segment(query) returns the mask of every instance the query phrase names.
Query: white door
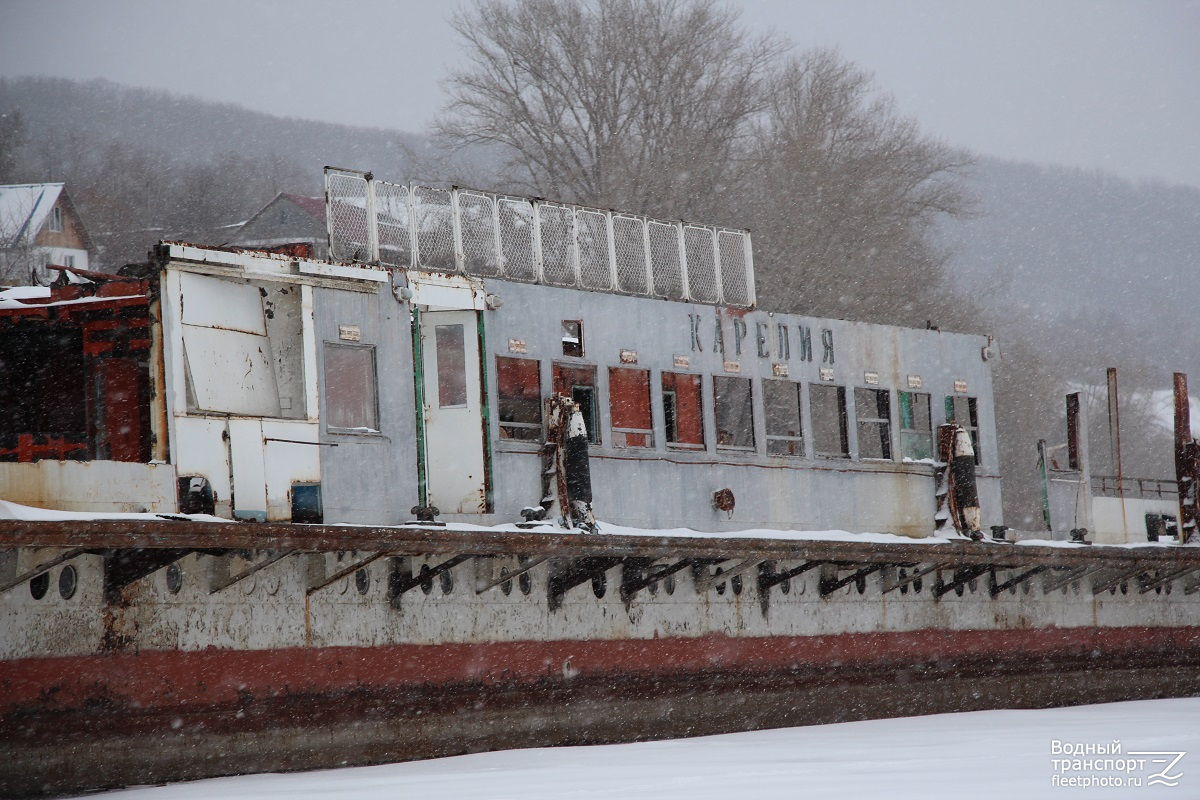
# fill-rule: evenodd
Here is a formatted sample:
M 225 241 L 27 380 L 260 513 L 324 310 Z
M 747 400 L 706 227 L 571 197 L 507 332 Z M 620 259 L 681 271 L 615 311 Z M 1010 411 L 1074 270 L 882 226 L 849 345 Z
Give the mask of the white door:
M 230 468 L 232 479 L 232 492 L 234 503 L 233 516 L 238 519 L 265 521 L 268 517 L 265 455 L 261 420 L 230 418 L 228 422 Z
M 476 310 L 458 311 L 430 311 L 420 314 L 420 324 L 425 414 L 426 482 L 429 504 L 448 514 L 477 514 L 487 512 L 487 482 L 480 353 Z

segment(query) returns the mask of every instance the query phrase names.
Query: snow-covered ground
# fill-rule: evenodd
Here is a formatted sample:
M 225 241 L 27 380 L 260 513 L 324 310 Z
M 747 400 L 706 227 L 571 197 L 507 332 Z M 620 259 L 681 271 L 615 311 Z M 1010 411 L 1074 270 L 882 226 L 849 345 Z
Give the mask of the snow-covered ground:
M 1052 798 L 1200 797 L 1200 698 L 1132 702 L 1046 710 L 1004 710 L 837 724 L 635 744 L 507 751 L 382 766 L 302 773 L 235 777 L 120 792 L 121 800 L 169 800 L 254 798 L 388 800 L 429 797 L 441 800 L 554 800 L 616 797 L 661 800 L 729 800 L 742 797 L 787 798 L 887 798 L 891 800 L 927 800 L 932 797 L 1002 800 Z

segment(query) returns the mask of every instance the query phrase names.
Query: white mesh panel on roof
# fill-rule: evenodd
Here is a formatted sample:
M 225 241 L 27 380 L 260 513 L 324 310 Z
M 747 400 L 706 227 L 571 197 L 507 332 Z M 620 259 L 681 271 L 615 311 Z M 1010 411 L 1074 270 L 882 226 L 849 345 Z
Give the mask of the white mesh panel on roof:
M 693 301 L 712 303 L 717 301 L 719 296 L 717 283 L 714 236 L 712 230 L 704 227 L 686 225 L 684 229 L 685 254 L 687 267 L 689 296 Z
M 574 212 L 572 207 L 542 203 L 538 206 L 540 242 L 542 263 L 542 278 L 548 283 L 563 286 L 576 286 L 574 228 Z
M 578 251 L 580 279 L 583 286 L 590 289 L 609 290 L 613 287 L 609 244 L 607 215 L 602 212 L 580 209 L 576 214 Z
M 518 280 L 535 281 L 537 276 L 534 259 L 534 224 L 532 204 L 528 201 L 500 198 L 498 202 L 502 264 L 502 273 L 507 277 Z
M 368 184 L 363 176 L 330 171 L 326 173 L 327 211 L 329 222 L 331 255 L 334 259 L 368 261 L 371 257 L 370 253 L 368 223 L 366 212 Z
M 409 187 L 405 185 L 375 181 L 376 214 L 380 261 L 387 264 L 406 267 L 412 265 L 411 223 L 409 205 Z
M 478 193 L 459 190 L 457 194 L 458 200 L 460 235 L 464 260 L 463 271 L 469 274 L 485 276 L 497 276 L 500 272 L 500 263 L 497 248 L 495 202 L 492 197 Z
M 679 226 L 650 220 L 648 226 L 653 282 L 653 290 L 655 295 L 681 301 L 685 296 L 680 258 Z
M 732 231 L 720 231 L 717 235 L 721 268 L 722 298 L 726 304 L 747 307 L 750 303 L 747 275 L 746 242 L 747 237 L 744 233 Z
M 618 287 L 621 291 L 637 294 L 647 294 L 649 290 L 645 229 L 645 222 L 641 218 L 618 215 L 614 215 L 612 219 Z
M 423 268 L 446 272 L 457 271 L 455 256 L 451 199 L 451 192 L 418 186 L 413 188 L 413 220 L 416 232 L 418 265 Z

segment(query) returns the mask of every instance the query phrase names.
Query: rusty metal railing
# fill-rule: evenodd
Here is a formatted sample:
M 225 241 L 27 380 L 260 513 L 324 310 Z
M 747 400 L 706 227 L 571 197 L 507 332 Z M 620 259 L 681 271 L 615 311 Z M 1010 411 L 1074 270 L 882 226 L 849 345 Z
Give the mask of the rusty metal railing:
M 448 190 L 376 180 L 370 173 L 327 167 L 325 171 L 327 226 L 332 259 L 384 264 L 398 267 L 450 272 L 591 290 L 747 308 L 755 306 L 752 246 L 749 231 L 688 223 L 668 221 L 569 204 L 502 195 L 456 187 Z
M 1177 480 L 1167 479 L 1139 478 L 1123 476 L 1119 479 L 1115 476 L 1092 476 L 1092 491 L 1094 496 L 1119 497 L 1123 488 L 1124 496 L 1132 498 L 1176 500 L 1179 495 Z

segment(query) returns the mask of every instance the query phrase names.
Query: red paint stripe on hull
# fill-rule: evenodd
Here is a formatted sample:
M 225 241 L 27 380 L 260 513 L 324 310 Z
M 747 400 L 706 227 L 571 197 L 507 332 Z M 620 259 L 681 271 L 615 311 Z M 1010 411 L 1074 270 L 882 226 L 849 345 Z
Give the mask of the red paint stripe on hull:
M 232 702 L 245 692 L 257 698 L 363 688 L 437 687 L 470 684 L 525 684 L 562 677 L 565 670 L 584 676 L 675 676 L 714 671 L 742 671 L 759 674 L 800 669 L 870 667 L 989 659 L 1000 662 L 1062 657 L 1200 654 L 1200 628 L 1086 628 L 983 631 L 924 630 L 915 632 L 847 634 L 801 637 L 738 638 L 721 636 L 641 640 L 549 641 L 244 650 L 162 651 L 0 661 L 0 713 L 20 709 L 70 709 L 98 701 L 111 701 L 115 706 L 151 708 Z

